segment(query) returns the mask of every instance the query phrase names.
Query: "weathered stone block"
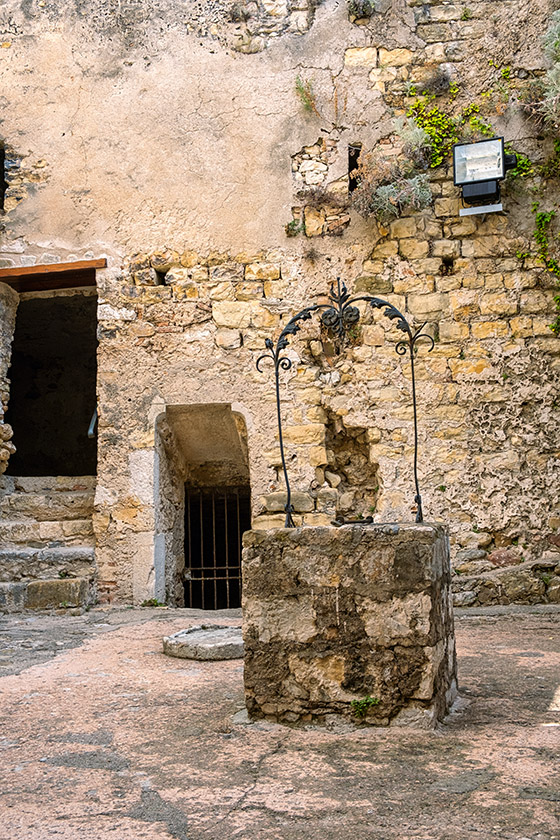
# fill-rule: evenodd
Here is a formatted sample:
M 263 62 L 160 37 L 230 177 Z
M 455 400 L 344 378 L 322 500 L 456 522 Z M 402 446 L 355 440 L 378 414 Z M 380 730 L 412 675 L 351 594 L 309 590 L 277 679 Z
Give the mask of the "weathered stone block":
M 408 718 L 432 726 L 446 714 L 457 690 L 447 530 L 440 525 L 404 525 L 380 526 L 307 527 L 295 529 L 247 532 L 244 537 L 243 568 L 243 631 L 245 647 L 245 694 L 250 716 L 293 723 L 302 718 L 320 720 L 332 713 L 357 719 L 353 703 L 369 695 L 378 702 L 369 706 L 364 722 L 381 725 L 404 723 Z
M 501 337 L 506 337 L 509 333 L 507 321 L 498 320 L 500 321 L 492 321 L 476 322 L 472 324 L 472 333 L 474 338 L 481 339 Z
M 349 67 L 365 67 L 374 68 L 377 64 L 377 49 L 373 47 L 358 47 L 356 48 L 350 48 L 345 51 L 344 60 L 345 65 Z
M 435 215 L 438 217 L 444 217 L 449 216 L 458 217 L 459 211 L 459 200 L 455 198 L 443 198 L 439 199 L 436 199 L 434 204 L 435 210 Z
M 284 511 L 287 503 L 287 493 L 284 491 L 270 493 L 263 497 L 263 503 L 267 512 L 274 513 Z M 309 494 L 299 491 L 293 491 L 291 495 L 291 502 L 296 512 L 311 512 L 315 508 L 314 501 Z
M 243 658 L 243 643 L 240 628 L 221 625 L 196 625 L 163 638 L 163 652 L 168 655 L 179 658 L 207 661 L 213 661 Z
M 305 234 L 309 237 L 321 235 L 324 227 L 326 216 L 324 210 L 315 208 L 311 206 L 306 206 L 304 213 Z
M 393 221 L 390 225 L 391 237 L 399 239 L 404 238 L 415 237 L 417 232 L 416 217 L 405 217 Z
M 402 48 L 400 49 L 388 50 L 381 48 L 379 51 L 379 62 L 380 66 L 404 66 L 410 64 L 413 54 L 410 50 Z
M 377 258 L 385 258 L 389 257 L 396 256 L 398 252 L 399 244 L 397 241 L 388 240 L 384 240 L 375 247 L 373 251 L 373 256 Z
M 209 273 L 209 277 L 211 281 L 239 281 L 243 279 L 244 273 L 244 266 L 236 262 L 225 262 L 221 264 L 211 267 Z
M 216 331 L 215 340 L 216 344 L 224 349 L 236 349 L 240 347 L 242 343 L 241 333 L 237 330 L 224 328 L 221 328 Z
M 442 239 L 432 242 L 432 252 L 433 256 L 440 257 L 457 258 L 460 254 L 460 242 L 456 240 L 451 240 Z
M 379 295 L 391 293 L 393 290 L 393 285 L 390 279 L 380 276 L 362 275 L 356 279 L 354 287 L 356 292 L 365 292 L 374 295 Z
M 217 301 L 212 304 L 212 314 L 215 321 L 218 326 L 233 329 L 247 328 L 251 321 L 251 303 L 247 302 Z
M 429 252 L 429 243 L 426 241 L 419 241 L 415 239 L 406 239 L 399 242 L 399 251 L 402 257 L 409 259 L 419 259 L 427 257 Z
M 460 20 L 464 10 L 463 6 L 450 4 L 451 5 L 435 6 L 430 7 L 430 18 L 432 22 L 444 22 L 454 20 Z
M 275 280 L 280 278 L 280 269 L 279 265 L 263 262 L 259 263 L 253 263 L 246 266 L 245 273 L 245 279 L 249 281 L 258 280 Z
M 157 273 L 154 268 L 146 268 L 138 271 L 133 274 L 133 280 L 135 284 L 139 286 L 146 285 L 158 285 L 159 281 Z
M 73 579 L 49 580 L 30 581 L 27 585 L 25 600 L 25 608 L 34 610 L 53 609 L 63 607 L 76 607 L 86 604 L 88 592 L 88 580 L 81 578 Z
M 542 313 L 552 309 L 553 294 L 536 291 L 531 291 L 521 294 L 520 308 L 523 313 L 529 313 L 542 314 Z
M 483 315 L 489 314 L 508 315 L 513 315 L 517 314 L 517 301 L 508 299 L 504 293 L 491 293 L 483 294 L 480 299 L 480 310 Z
M 0 582 L 0 610 L 7 613 L 14 612 L 20 612 L 24 610 L 25 604 L 26 584 L 18 582 Z
M 325 426 L 322 424 L 306 424 L 308 425 L 286 426 L 284 430 L 284 441 L 296 444 L 319 444 L 323 442 L 325 437 Z
M 440 316 L 448 311 L 448 298 L 446 294 L 436 293 L 423 295 L 411 294 L 408 298 L 408 309 L 414 315 L 421 317 L 434 316 Z

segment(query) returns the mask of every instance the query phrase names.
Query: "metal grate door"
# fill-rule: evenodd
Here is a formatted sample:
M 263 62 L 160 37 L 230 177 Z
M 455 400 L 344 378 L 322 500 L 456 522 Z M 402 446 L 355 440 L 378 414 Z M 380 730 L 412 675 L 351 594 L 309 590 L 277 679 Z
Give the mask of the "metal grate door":
M 241 535 L 251 528 L 250 488 L 242 487 L 194 490 L 187 487 L 185 491 L 185 607 L 207 609 L 235 608 L 241 606 Z

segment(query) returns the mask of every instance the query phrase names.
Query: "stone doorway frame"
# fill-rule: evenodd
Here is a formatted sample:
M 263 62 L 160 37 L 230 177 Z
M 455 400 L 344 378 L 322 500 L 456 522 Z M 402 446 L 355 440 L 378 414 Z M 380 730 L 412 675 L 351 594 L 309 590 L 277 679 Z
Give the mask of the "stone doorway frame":
M 132 454 L 130 466 L 133 482 L 142 494 L 142 500 L 153 508 L 154 531 L 135 534 L 135 557 L 133 575 L 133 598 L 136 603 L 153 599 L 163 602 L 171 601 L 177 606 L 184 606 L 183 580 L 185 565 L 184 525 L 185 509 L 185 485 L 190 484 L 194 489 L 250 486 L 247 419 L 237 406 L 229 403 L 169 404 L 155 416 L 155 438 L 153 450 L 139 450 Z

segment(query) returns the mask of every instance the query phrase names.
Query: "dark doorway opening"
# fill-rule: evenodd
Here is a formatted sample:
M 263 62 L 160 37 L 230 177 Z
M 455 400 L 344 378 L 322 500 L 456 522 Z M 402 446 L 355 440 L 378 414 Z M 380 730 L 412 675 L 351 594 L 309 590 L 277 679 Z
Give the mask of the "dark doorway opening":
M 18 308 L 9 376 L 11 382 L 9 406 L 5 420 L 13 426 L 16 452 L 9 460 L 8 474 L 18 476 L 95 475 L 97 466 L 97 440 L 88 438 L 88 428 L 96 406 L 96 354 L 97 350 L 96 321 L 97 299 L 95 295 L 73 294 L 68 296 L 41 297 L 21 300 Z
M 239 607 L 241 603 L 241 542 L 243 533 L 251 528 L 250 487 L 235 487 L 195 490 L 185 487 L 185 607 L 213 610 Z

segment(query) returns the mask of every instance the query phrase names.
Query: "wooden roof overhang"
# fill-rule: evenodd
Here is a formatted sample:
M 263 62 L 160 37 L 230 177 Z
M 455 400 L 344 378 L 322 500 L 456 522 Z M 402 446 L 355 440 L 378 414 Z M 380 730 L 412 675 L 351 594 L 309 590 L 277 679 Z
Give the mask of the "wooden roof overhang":
M 105 257 L 100 259 L 19 267 L 0 268 L 0 282 L 10 286 L 18 293 L 87 287 L 96 285 L 96 269 L 105 268 L 107 264 Z

